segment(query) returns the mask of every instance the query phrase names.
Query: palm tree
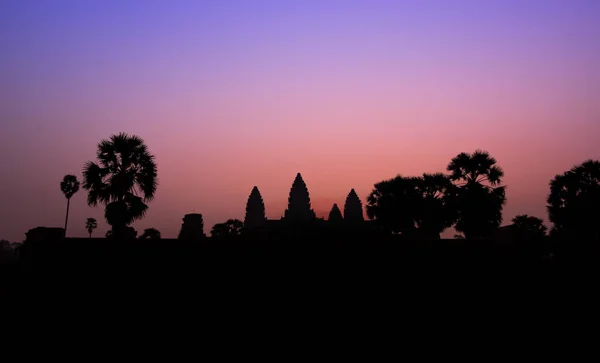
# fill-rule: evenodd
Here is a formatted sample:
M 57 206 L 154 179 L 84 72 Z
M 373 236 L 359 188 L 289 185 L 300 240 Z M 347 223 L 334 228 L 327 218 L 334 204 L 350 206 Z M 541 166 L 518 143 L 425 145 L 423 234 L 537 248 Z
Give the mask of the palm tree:
M 103 140 L 98 144 L 97 153 L 98 163 L 90 161 L 85 164 L 83 172 L 84 178 L 83 186 L 88 192 L 88 205 L 95 206 L 100 202 L 105 205 L 105 218 L 112 227 L 114 237 L 118 239 L 123 235 L 126 226 L 134 221 L 143 217 L 148 209 L 147 203 L 153 199 L 158 184 L 157 169 L 154 158 L 140 137 L 121 133 L 117 135 L 112 135 L 109 140 Z
M 459 186 L 463 186 L 470 183 L 482 184 L 487 182 L 493 186 L 499 185 L 504 174 L 503 170 L 497 164 L 496 159 L 490 156 L 488 152 L 480 150 L 476 150 L 473 154 L 461 153 L 452 159 L 446 169 L 451 173 L 450 180 L 462 182 Z
M 70 204 L 70 199 L 79 189 L 80 184 L 75 175 L 69 175 L 64 176 L 63 180 L 61 181 L 60 186 L 61 190 L 67 199 L 67 205 L 65 223 L 64 232 L 65 238 L 66 236 L 67 228 L 69 212 Z
M 87 218 L 86 223 L 86 228 L 89 234 L 89 238 L 91 238 L 91 237 L 93 230 L 97 228 L 97 220 L 94 218 Z
M 446 169 L 450 172 L 449 178 L 459 187 L 457 196 L 458 218 L 456 225 L 456 230 L 463 233 L 466 239 L 481 239 L 489 237 L 500 225 L 502 221 L 502 208 L 506 201 L 504 186 L 500 186 L 504 174 L 501 168 L 497 165 L 497 161 L 485 151 L 477 150 L 472 154 L 462 153 L 453 158 Z
M 139 236 L 139 239 L 161 239 L 161 234 L 159 230 L 154 228 L 149 228 L 144 230 L 143 234 Z

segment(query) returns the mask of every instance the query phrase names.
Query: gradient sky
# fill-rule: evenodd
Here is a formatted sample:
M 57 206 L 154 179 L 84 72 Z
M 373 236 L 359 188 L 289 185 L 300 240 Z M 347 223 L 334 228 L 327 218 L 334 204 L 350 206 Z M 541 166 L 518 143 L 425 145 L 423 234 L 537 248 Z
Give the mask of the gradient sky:
M 0 11 L 0 238 L 22 242 L 28 229 L 38 226 L 63 226 L 66 203 L 58 185 L 65 174 L 81 175 L 83 163 L 94 158 L 97 142 L 121 131 L 142 136 L 157 160 L 160 184 L 146 218 L 133 224 L 140 234 L 147 227 L 157 227 L 165 237 L 176 237 L 184 213 L 203 213 L 207 234 L 213 224 L 231 218 L 243 219 L 247 197 L 255 184 L 261 190 L 269 218 L 280 218 L 286 207 L 289 189 L 297 171 L 304 175 L 316 213 L 325 217 L 334 202 L 342 206 L 349 189 L 355 188 L 363 202 L 375 182 L 395 176 L 444 171 L 449 160 L 461 151 L 488 150 L 504 169 L 508 201 L 504 213 L 505 224 L 518 213 L 547 218 L 544 203 L 551 177 L 588 158 L 600 159 L 600 1 L 553 0 L 439 1 L 332 1 L 257 1 L 1 0 Z M 100 224 L 94 235 L 102 236 L 108 228 L 101 207 L 88 208 L 83 189 L 72 198 L 69 236 L 86 236 L 85 218 L 96 217 Z

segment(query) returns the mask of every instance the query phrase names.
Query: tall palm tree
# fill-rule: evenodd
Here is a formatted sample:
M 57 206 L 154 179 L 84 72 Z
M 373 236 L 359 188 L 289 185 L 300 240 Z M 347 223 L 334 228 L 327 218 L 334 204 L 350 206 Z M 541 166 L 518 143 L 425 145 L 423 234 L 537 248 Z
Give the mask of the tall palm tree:
M 98 163 L 90 161 L 85 164 L 83 172 L 84 178 L 83 186 L 88 192 L 88 205 L 95 206 L 100 202 L 105 205 L 105 218 L 112 227 L 113 235 L 117 239 L 121 237 L 127 225 L 144 216 L 148 208 L 147 203 L 153 199 L 158 185 L 157 168 L 154 156 L 148 150 L 142 139 L 137 136 L 121 133 L 117 135 L 112 135 L 109 140 L 103 140 L 98 144 L 97 153 Z
M 61 191 L 67 199 L 67 205 L 65 223 L 64 232 L 65 238 L 66 236 L 67 228 L 69 212 L 70 204 L 70 200 L 72 197 L 79 189 L 80 184 L 75 175 L 65 175 L 63 179 L 60 184 Z
M 458 181 L 460 186 L 471 183 L 475 183 L 483 185 L 486 181 L 493 186 L 499 185 L 504 174 L 502 168 L 496 164 L 496 159 L 490 156 L 488 152 L 480 150 L 476 150 L 473 154 L 465 153 L 461 153 L 452 159 L 446 169 L 451 172 L 450 179 L 454 181 Z
M 93 230 L 97 228 L 97 220 L 94 218 L 87 218 L 86 223 L 86 230 L 87 230 L 89 234 L 89 238 L 91 238 L 91 237 Z
M 504 174 L 494 158 L 490 156 L 488 152 L 478 150 L 471 154 L 462 153 L 453 158 L 447 167 L 450 179 L 459 187 L 457 198 L 459 216 L 456 225 L 456 230 L 464 233 L 466 239 L 480 239 L 489 237 L 493 231 L 499 227 L 502 222 L 502 208 L 506 201 L 504 186 L 500 186 Z

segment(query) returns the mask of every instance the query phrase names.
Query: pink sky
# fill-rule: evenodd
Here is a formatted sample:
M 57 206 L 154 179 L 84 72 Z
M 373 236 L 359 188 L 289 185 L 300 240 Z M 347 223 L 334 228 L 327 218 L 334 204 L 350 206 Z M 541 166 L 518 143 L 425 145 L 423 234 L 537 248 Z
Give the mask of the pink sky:
M 301 3 L 292 9 L 267 3 L 250 13 L 242 9 L 211 6 L 208 14 L 198 5 L 183 4 L 163 9 L 130 7 L 138 28 L 113 14 L 111 6 L 100 13 L 82 6 L 59 9 L 54 13 L 31 12 L 12 3 L 13 21 L 0 26 L 2 49 L 12 50 L 1 62 L 0 125 L 0 237 L 20 242 L 28 229 L 38 226 L 63 226 L 66 203 L 58 185 L 65 174 L 81 175 L 83 163 L 94 158 L 97 142 L 121 131 L 142 136 L 157 160 L 160 184 L 146 218 L 134 224 L 139 233 L 150 226 L 159 229 L 164 237 L 176 237 L 185 213 L 203 213 L 207 234 L 213 224 L 232 218 L 243 219 L 247 197 L 255 184 L 261 190 L 269 219 L 283 216 L 290 187 L 297 172 L 302 173 L 318 216 L 326 216 L 334 202 L 342 207 L 348 191 L 354 187 L 363 202 L 376 182 L 395 176 L 443 171 L 452 157 L 463 151 L 488 150 L 504 169 L 508 201 L 504 211 L 505 223 L 518 214 L 531 214 L 547 220 L 545 201 L 551 177 L 589 158 L 600 159 L 600 14 L 594 2 L 551 2 L 555 6 L 521 9 L 520 5 L 472 8 L 471 13 L 442 9 L 444 3 L 428 6 L 352 2 L 341 12 L 333 0 L 320 10 Z M 68 236 L 85 236 L 85 218 L 94 216 L 100 222 L 96 237 L 108 230 L 101 207 L 88 208 L 83 189 L 72 198 Z

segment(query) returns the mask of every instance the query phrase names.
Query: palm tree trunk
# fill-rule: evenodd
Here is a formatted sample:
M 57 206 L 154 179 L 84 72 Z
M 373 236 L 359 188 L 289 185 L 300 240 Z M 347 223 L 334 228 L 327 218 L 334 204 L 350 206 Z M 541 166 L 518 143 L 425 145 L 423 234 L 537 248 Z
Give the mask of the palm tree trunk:
M 66 239 L 67 228 L 69 212 L 70 200 L 70 198 L 68 198 L 66 214 L 65 224 L 64 231 L 64 236 Z

